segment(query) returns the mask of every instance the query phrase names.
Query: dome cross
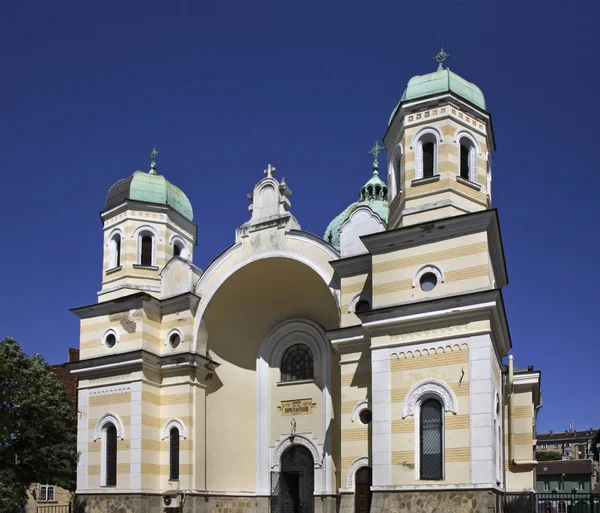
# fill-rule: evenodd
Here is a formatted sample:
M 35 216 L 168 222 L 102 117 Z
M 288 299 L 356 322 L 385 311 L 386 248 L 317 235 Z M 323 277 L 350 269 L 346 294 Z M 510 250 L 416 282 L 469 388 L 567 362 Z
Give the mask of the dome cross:
M 446 59 L 450 57 L 450 54 L 447 54 L 444 50 L 443 44 L 440 51 L 436 56 L 432 59 L 438 62 L 438 67 L 437 71 L 440 71 L 444 69 L 443 67 L 443 63 Z
M 378 140 L 376 140 L 372 148 L 368 153 L 368 154 L 373 156 L 374 158 L 373 162 L 373 166 L 374 170 L 379 168 L 378 156 L 385 148 L 386 147 L 380 145 Z
M 149 173 L 152 174 L 157 174 L 156 169 L 156 164 L 155 160 L 159 153 L 155 147 L 153 147 L 153 149 L 150 155 L 149 156 L 151 160 L 150 169 Z

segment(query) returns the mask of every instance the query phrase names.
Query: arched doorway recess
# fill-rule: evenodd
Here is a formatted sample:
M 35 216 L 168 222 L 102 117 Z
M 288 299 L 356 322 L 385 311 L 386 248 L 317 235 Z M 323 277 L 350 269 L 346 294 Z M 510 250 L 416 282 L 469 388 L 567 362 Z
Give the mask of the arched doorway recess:
M 314 460 L 310 451 L 305 446 L 294 444 L 285 450 L 281 457 L 280 472 L 273 474 L 272 506 L 272 513 L 314 513 Z

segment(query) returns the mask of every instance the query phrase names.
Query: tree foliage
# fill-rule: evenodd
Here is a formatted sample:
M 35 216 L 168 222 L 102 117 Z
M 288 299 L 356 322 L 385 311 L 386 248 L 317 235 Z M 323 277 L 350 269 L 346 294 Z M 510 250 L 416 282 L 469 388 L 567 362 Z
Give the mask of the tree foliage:
M 539 461 L 552 461 L 561 460 L 562 456 L 560 452 L 554 451 L 536 451 L 536 459 Z
M 15 340 L 7 338 L 0 342 L 0 512 L 20 511 L 25 506 L 27 489 L 34 483 L 54 484 L 71 491 L 75 490 L 76 454 L 76 434 L 77 412 L 68 398 L 66 389 L 53 371 L 39 354 L 30 357 L 23 352 Z

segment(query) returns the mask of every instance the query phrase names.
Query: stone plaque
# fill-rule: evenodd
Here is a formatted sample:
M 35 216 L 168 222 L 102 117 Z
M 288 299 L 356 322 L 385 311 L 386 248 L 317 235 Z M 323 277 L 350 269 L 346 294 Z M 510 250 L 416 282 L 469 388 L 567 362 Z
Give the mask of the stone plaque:
M 312 414 L 313 404 L 311 399 L 297 399 L 299 400 L 281 401 L 280 410 L 281 416 L 291 416 L 308 415 Z

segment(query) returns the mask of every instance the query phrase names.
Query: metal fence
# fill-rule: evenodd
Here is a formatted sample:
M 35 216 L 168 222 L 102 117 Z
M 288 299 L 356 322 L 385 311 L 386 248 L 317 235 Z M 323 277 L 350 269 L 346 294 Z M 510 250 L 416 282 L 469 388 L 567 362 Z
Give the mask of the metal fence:
M 36 508 L 36 513 L 71 513 L 71 504 L 65 505 L 38 505 Z
M 527 493 L 523 494 L 506 494 L 503 499 L 504 505 L 504 513 L 600 513 L 600 495 L 588 493 Z

